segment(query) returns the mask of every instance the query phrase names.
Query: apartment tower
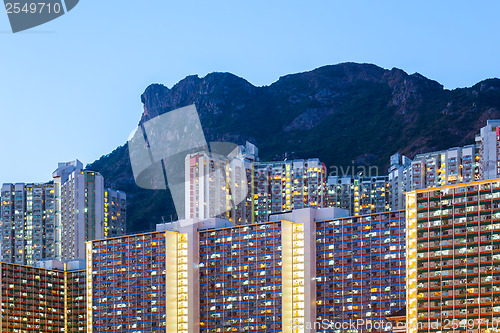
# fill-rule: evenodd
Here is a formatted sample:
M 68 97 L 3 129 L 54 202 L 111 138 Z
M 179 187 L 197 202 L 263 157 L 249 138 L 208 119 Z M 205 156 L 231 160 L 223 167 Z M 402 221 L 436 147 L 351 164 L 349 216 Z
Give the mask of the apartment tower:
M 434 332 L 457 332 L 480 333 L 491 332 L 498 327 L 500 317 L 500 179 L 494 179 L 418 190 L 407 193 L 407 238 L 407 327 L 409 333 Z
M 86 241 L 105 238 L 126 233 L 126 195 L 122 192 L 104 188 L 104 178 L 97 172 L 83 169 L 83 165 L 79 160 L 65 163 L 59 163 L 58 168 L 53 172 L 55 196 L 55 217 L 57 236 L 56 258 L 63 260 L 83 259 L 86 257 L 85 246 Z
M 370 332 L 385 332 L 391 326 L 387 324 L 386 317 L 404 308 L 406 299 L 405 284 L 406 271 L 405 215 L 404 210 L 350 217 L 316 221 L 316 281 L 317 323 L 326 323 L 318 328 L 316 332 L 349 332 L 353 333 Z
M 54 258 L 56 245 L 56 231 L 54 217 L 54 185 L 50 183 L 44 184 L 32 184 L 18 183 L 16 184 L 3 184 L 1 191 L 1 212 L 0 216 L 1 230 L 1 257 L 3 262 L 13 263 L 23 265 L 32 265 L 37 261 L 47 258 Z
M 87 332 L 86 327 L 85 309 L 86 305 L 85 298 L 85 270 L 81 270 L 79 263 L 65 263 L 49 261 L 43 264 L 44 268 L 0 262 L 0 287 L 1 303 L 0 332 L 67 332 L 82 333 Z

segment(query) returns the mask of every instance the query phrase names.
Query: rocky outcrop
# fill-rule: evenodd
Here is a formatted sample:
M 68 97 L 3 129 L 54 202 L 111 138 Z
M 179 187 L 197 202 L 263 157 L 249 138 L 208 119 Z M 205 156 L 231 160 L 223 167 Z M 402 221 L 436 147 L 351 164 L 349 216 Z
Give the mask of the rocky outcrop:
M 194 103 L 198 110 L 207 141 L 227 141 L 239 144 L 247 140 L 257 145 L 262 159 L 271 159 L 284 155 L 301 158 L 318 157 L 328 165 L 347 166 L 354 161 L 379 166 L 383 171 L 387 166 L 389 156 L 397 151 L 413 156 L 417 153 L 473 143 L 475 135 L 488 119 L 500 118 L 500 79 L 488 79 L 468 88 L 446 90 L 442 85 L 419 74 L 408 74 L 397 67 L 389 70 L 370 64 L 345 63 L 326 66 L 307 72 L 283 76 L 270 86 L 256 87 L 244 79 L 229 73 L 212 73 L 200 78 L 196 75 L 188 76 L 169 89 L 161 84 L 151 84 L 140 97 L 145 109 L 139 121 L 144 122 L 168 111 Z M 142 190 L 134 186 L 126 144 L 88 166 L 101 172 L 110 186 L 127 191 L 130 229 L 136 231 L 154 228 L 155 221 L 169 220 L 174 212 L 168 193 Z

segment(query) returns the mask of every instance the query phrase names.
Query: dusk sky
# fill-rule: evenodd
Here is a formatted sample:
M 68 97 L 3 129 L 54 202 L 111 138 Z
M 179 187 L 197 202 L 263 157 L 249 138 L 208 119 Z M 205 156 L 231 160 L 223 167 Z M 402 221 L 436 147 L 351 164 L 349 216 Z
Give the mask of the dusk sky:
M 126 142 L 128 136 L 138 123 L 142 110 L 140 95 L 150 83 L 162 83 L 170 87 L 187 75 L 196 74 L 202 76 L 215 71 L 231 72 L 248 80 L 255 85 L 269 85 L 283 75 L 310 70 L 325 65 L 351 61 L 372 63 L 388 69 L 398 67 L 409 73 L 418 72 L 443 84 L 448 89 L 470 86 L 486 78 L 500 77 L 499 2 L 495 1 L 249 1 L 167 1 L 163 0 L 124 1 L 82 0 L 71 12 L 51 22 L 25 32 L 12 34 L 5 11 L 0 16 L 0 135 L 1 139 L 0 182 L 48 182 L 58 162 L 79 159 L 86 165 Z

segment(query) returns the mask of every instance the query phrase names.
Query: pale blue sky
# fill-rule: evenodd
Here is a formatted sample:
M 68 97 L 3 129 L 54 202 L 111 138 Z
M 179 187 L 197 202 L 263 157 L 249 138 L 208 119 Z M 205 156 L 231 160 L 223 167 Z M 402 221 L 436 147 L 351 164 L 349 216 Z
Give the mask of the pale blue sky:
M 0 163 L 0 182 L 47 181 L 58 162 L 79 158 L 86 164 L 111 151 L 125 141 L 138 122 L 142 109 L 139 96 L 149 84 L 155 82 L 163 83 L 170 87 L 187 75 L 196 74 L 203 76 L 212 71 L 228 71 L 245 78 L 255 85 L 269 85 L 283 75 L 312 69 L 324 65 L 349 61 L 374 63 L 385 68 L 398 67 L 410 73 L 418 72 L 451 88 L 469 86 L 485 78 L 500 77 L 499 51 L 500 5 L 498 1 L 259 1 L 178 1 L 154 0 L 124 1 L 80 0 L 80 4 L 63 17 L 27 32 L 11 34 L 6 13 L 0 12 L 0 135 L 2 139 Z

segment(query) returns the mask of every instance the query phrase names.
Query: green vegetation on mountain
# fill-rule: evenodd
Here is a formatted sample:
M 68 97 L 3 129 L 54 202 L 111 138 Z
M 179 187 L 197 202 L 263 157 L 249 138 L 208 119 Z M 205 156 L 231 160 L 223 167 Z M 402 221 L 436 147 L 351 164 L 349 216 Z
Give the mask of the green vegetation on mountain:
M 198 110 L 207 141 L 225 141 L 240 144 L 249 141 L 257 145 L 261 160 L 318 157 L 328 166 L 378 166 L 382 173 L 387 169 L 390 155 L 398 151 L 412 158 L 415 154 L 473 143 L 475 135 L 488 119 L 500 118 L 500 79 L 488 79 L 468 88 L 447 90 L 441 85 L 418 74 L 409 75 L 400 69 L 387 70 L 370 64 L 345 63 L 318 68 L 312 71 L 284 76 L 270 86 L 256 87 L 244 79 L 228 73 L 212 73 L 204 77 L 188 76 L 170 89 L 160 84 L 151 84 L 140 97 L 145 108 L 140 121 L 144 122 L 168 111 L 194 103 Z M 154 229 L 155 224 L 177 218 L 169 192 L 140 189 L 135 185 L 126 144 L 91 164 L 87 167 L 98 171 L 105 177 L 106 185 L 127 192 L 129 231 L 134 232 Z

